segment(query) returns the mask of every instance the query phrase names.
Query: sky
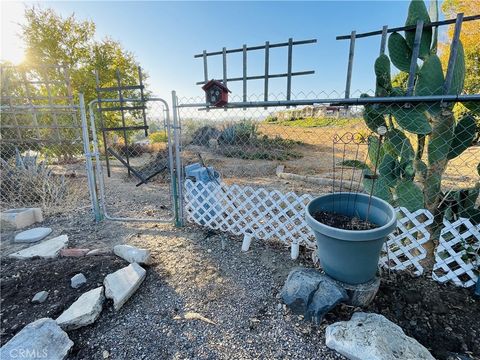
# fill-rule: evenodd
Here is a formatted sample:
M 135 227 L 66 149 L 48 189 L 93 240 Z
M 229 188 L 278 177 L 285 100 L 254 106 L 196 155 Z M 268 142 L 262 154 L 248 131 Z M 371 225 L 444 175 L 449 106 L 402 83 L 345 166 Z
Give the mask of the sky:
M 124 48 L 132 51 L 143 68 L 149 75 L 148 83 L 154 94 L 169 100 L 173 89 L 180 97 L 202 96 L 203 92 L 196 82 L 203 80 L 203 61 L 193 56 L 205 50 L 210 51 L 248 46 L 261 45 L 265 43 L 286 42 L 290 37 L 295 40 L 318 39 L 316 44 L 295 46 L 293 52 L 293 71 L 315 70 L 315 74 L 295 77 L 292 81 L 292 92 L 315 92 L 320 97 L 326 97 L 334 91 L 342 93 L 345 88 L 349 44 L 348 40 L 335 40 L 335 36 L 348 34 L 353 30 L 364 32 L 381 29 L 383 25 L 402 26 L 405 22 L 409 1 L 340 1 L 292 2 L 237 2 L 232 1 L 216 2 L 145 2 L 141 1 L 91 2 L 70 1 L 42 2 L 1 2 L 1 59 L 19 63 L 23 57 L 23 47 L 18 37 L 25 7 L 33 4 L 45 8 L 50 7 L 65 17 L 73 13 L 80 20 L 92 20 L 96 25 L 96 37 L 100 39 L 107 36 L 120 41 Z M 366 91 L 374 88 L 373 64 L 379 53 L 380 36 L 357 39 L 351 88 L 354 96 L 356 90 Z M 287 72 L 287 48 L 272 49 L 270 54 L 271 72 Z M 264 71 L 264 53 L 260 51 L 248 52 L 248 75 L 261 75 Z M 227 59 L 228 77 L 240 77 L 242 73 L 242 53 L 229 55 Z M 209 78 L 222 78 L 222 56 L 209 57 Z M 273 94 L 286 93 L 286 79 L 272 79 L 270 89 Z M 249 95 L 260 95 L 263 91 L 263 81 L 249 81 L 248 88 Z M 241 95 L 241 82 L 228 84 L 234 95 Z

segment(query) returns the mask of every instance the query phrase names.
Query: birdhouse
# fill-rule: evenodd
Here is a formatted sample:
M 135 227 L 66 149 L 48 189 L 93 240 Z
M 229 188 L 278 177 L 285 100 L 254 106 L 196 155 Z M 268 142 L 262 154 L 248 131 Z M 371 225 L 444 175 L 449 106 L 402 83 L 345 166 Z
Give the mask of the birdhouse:
M 211 80 L 205 84 L 202 88 L 206 94 L 206 101 L 209 105 L 213 106 L 220 107 L 228 103 L 228 94 L 230 91 L 222 82 L 215 80 Z

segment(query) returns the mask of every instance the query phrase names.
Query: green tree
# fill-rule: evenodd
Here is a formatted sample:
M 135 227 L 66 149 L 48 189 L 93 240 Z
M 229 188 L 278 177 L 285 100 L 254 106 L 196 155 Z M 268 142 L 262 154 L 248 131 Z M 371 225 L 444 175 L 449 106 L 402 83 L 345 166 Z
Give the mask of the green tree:
M 47 99 L 49 94 L 53 96 L 66 96 L 65 74 L 53 65 L 64 65 L 67 69 L 74 102 L 78 104 L 78 94 L 83 92 L 86 104 L 97 98 L 95 74 L 96 69 L 99 74 L 101 87 L 111 87 L 117 85 L 116 72 L 121 74 L 123 85 L 138 84 L 138 63 L 132 53 L 124 49 L 119 42 L 108 37 L 100 40 L 95 40 L 95 24 L 91 21 L 83 21 L 76 18 L 73 14 L 67 17 L 62 17 L 50 8 L 44 9 L 33 6 L 25 10 L 25 20 L 20 37 L 25 45 L 25 61 L 15 69 L 10 64 L 2 63 L 2 104 L 10 101 L 8 95 L 13 95 L 19 99 L 24 98 L 28 89 L 32 95 Z M 62 125 L 70 125 L 73 117 L 54 114 L 44 114 L 39 121 L 43 125 L 49 125 L 55 123 Z M 24 73 L 38 77 L 53 80 L 48 87 L 44 84 L 30 85 L 27 90 L 23 83 Z M 78 134 L 42 129 L 42 138 L 55 137 L 59 139 L 68 140 Z M 119 126 L 121 119 L 120 114 L 111 112 L 105 113 L 104 119 L 107 126 Z M 2 124 L 14 124 L 17 119 L 10 115 L 2 113 Z M 133 124 L 139 114 L 133 113 L 126 115 L 127 124 Z M 124 97 L 139 97 L 138 92 L 126 91 Z M 113 93 L 102 93 L 102 97 L 117 98 L 119 94 Z M 49 100 L 39 100 L 38 104 L 47 104 Z M 6 130 L 2 127 L 2 136 L 7 137 Z M 81 151 L 81 147 L 76 147 L 75 152 Z M 31 137 L 31 133 L 24 136 Z

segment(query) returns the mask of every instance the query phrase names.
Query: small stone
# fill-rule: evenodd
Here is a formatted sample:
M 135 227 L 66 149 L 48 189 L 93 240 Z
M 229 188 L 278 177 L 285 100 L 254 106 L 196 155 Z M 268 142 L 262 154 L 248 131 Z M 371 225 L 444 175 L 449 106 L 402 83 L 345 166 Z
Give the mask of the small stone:
M 84 293 L 66 310 L 56 319 L 57 324 L 64 330 L 73 330 L 94 323 L 101 313 L 104 300 L 103 286 L 99 287 Z
M 31 301 L 33 303 L 43 303 L 47 298 L 49 294 L 47 291 L 41 291 L 37 293 L 36 293 Z
M 35 228 L 21 232 L 16 235 L 14 239 L 14 242 L 32 243 L 35 242 L 42 240 L 52 232 L 52 228 L 39 227 Z
M 425 347 L 424 347 L 416 340 L 406 335 L 400 327 L 387 319 L 382 315 L 371 313 L 355 312 L 350 321 L 339 322 L 329 325 L 326 329 L 326 345 L 349 359 L 390 360 L 406 359 L 427 360 L 434 360 L 434 358 Z
M 137 248 L 129 245 L 116 245 L 113 250 L 114 254 L 122 258 L 130 263 L 134 263 L 143 264 L 147 265 L 151 263 L 151 255 L 149 250 Z
M 62 360 L 66 358 L 69 351 L 74 343 L 70 340 L 68 336 L 57 324 L 53 319 L 47 318 L 42 318 L 27 325 L 0 349 L 0 359 L 5 360 L 20 359 L 22 354 L 34 354 L 34 357 L 29 355 L 29 358 L 41 358 L 52 360 Z
M 19 251 L 8 255 L 8 257 L 17 259 L 22 260 L 29 259 L 34 257 L 47 258 L 53 258 L 57 257 L 60 250 L 65 247 L 68 241 L 68 235 L 62 235 L 57 237 L 44 241 L 40 243 Z
M 110 355 L 108 351 L 106 350 L 104 350 L 102 354 L 103 358 L 105 359 L 109 358 Z
M 71 278 L 71 287 L 76 289 L 77 288 L 78 288 L 87 282 L 87 280 L 85 276 L 81 273 L 80 273 L 78 274 L 77 274 Z
M 119 310 L 140 286 L 146 276 L 146 270 L 136 263 L 133 263 L 128 266 L 118 270 L 115 272 L 107 275 L 104 280 L 105 292 L 105 296 L 113 300 L 115 310 Z
M 65 257 L 82 257 L 86 255 L 90 250 L 91 249 L 72 248 L 65 248 L 60 251 L 60 256 Z

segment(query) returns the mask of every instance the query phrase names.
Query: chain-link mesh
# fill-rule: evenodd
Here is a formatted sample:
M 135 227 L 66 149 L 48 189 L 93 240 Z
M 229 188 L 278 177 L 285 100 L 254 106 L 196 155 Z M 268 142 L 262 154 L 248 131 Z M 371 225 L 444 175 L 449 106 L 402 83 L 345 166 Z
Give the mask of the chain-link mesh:
M 459 104 L 432 102 L 371 102 L 365 105 L 349 106 L 317 103 L 309 106 L 265 108 L 261 107 L 220 109 L 182 106 L 188 104 L 201 104 L 204 98 L 193 99 L 179 99 L 179 112 L 182 130 L 182 156 L 186 166 L 199 161 L 199 153 L 206 166 L 212 166 L 221 176 L 220 190 L 214 185 L 195 183 L 195 179 L 187 176 L 187 218 L 203 225 L 244 235 L 267 239 L 274 237 L 292 246 L 299 243 L 310 247 L 314 246 L 312 235 L 303 220 L 304 206 L 313 195 L 342 191 L 364 192 L 382 198 L 397 208 L 400 224 L 388 243 L 383 264 L 396 269 L 412 269 L 419 274 L 424 270 L 419 262 L 427 256 L 422 246 L 432 238 L 442 245 L 437 247 L 438 264 L 435 275 L 437 279 L 454 278 L 446 275 L 444 259 L 452 259 L 449 266 L 456 275 L 458 284 L 469 286 L 477 278 L 480 242 L 479 177 L 480 148 L 479 143 L 479 118 L 474 104 Z M 302 98 L 326 99 L 326 95 L 302 94 Z M 332 103 L 339 103 L 334 97 Z
M 167 121 L 166 110 L 162 102 L 149 100 L 146 104 L 147 135 L 144 128 L 135 129 L 135 126 L 141 127 L 143 120 L 136 112 L 125 111 L 124 117 L 130 129 L 124 133 L 123 129 L 105 132 L 105 138 L 101 130 L 98 109 L 94 113 L 103 178 L 104 192 L 99 195 L 104 203 L 109 216 L 117 218 L 161 220 L 173 219 L 172 202 L 172 191 L 169 146 L 173 146 L 172 140 L 169 136 L 169 127 Z M 125 144 L 125 134 L 127 139 L 127 144 Z
M 1 208 L 42 207 L 45 212 L 66 211 L 88 205 L 88 193 L 83 155 L 82 133 L 79 108 L 72 94 L 66 69 L 60 66 L 53 66 L 34 69 L 14 67 L 2 67 L 1 118 L 1 192 Z

